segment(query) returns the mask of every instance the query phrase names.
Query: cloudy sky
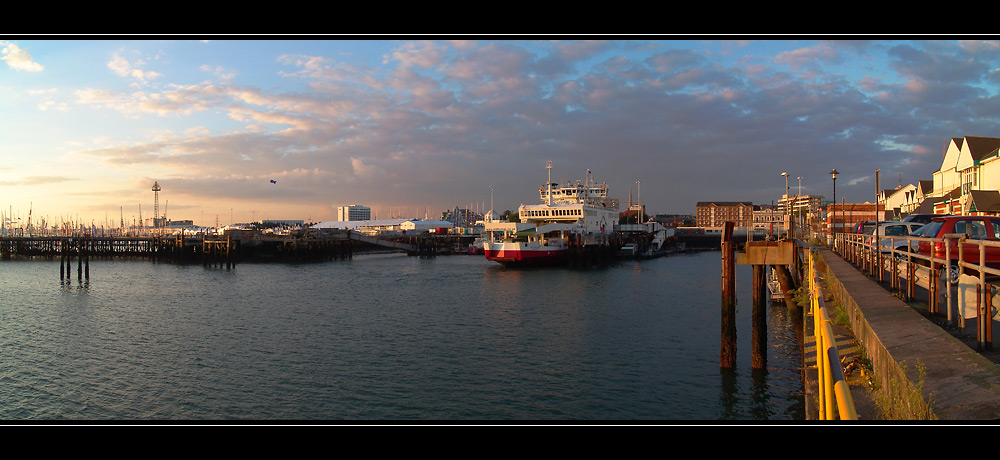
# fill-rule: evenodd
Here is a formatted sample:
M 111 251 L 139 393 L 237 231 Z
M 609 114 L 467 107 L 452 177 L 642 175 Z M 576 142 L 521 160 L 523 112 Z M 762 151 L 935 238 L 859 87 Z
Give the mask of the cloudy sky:
M 789 172 L 791 193 L 833 195 L 830 169 L 838 169 L 837 201 L 860 202 L 874 200 L 876 169 L 884 189 L 929 178 L 940 165 L 944 145 L 952 136 L 1000 136 L 1000 99 L 997 95 L 1000 42 L 977 41 L 737 40 L 717 38 L 606 40 L 488 38 L 452 41 L 408 39 L 232 40 L 59 40 L 0 40 L 0 203 L 3 213 L 102 224 L 152 215 L 154 181 L 160 183 L 159 213 L 208 225 L 263 219 L 334 220 L 337 205 L 369 205 L 381 216 L 440 218 L 440 211 L 458 206 L 488 209 L 492 198 L 498 212 L 538 201 L 537 189 L 546 181 L 546 162 L 551 160 L 553 181 L 584 179 L 588 169 L 622 201 L 641 198 L 650 213 L 693 214 L 698 200 L 773 202 L 786 191 L 782 172 Z

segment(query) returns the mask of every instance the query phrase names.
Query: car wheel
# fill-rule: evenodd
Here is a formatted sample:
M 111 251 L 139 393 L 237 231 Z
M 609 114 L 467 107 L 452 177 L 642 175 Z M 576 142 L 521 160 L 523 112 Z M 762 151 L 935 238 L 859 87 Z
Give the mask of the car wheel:
M 960 267 L 956 265 L 951 265 L 949 268 L 949 282 L 952 284 L 957 284 L 959 280 L 961 273 Z

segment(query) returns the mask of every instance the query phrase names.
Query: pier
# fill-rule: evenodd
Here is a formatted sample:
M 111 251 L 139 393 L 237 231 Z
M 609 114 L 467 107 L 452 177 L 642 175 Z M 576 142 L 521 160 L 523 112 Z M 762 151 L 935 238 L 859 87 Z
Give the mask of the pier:
M 781 283 L 786 305 L 802 313 L 803 379 L 806 390 L 805 399 L 808 419 L 911 420 L 994 420 L 1000 417 L 1000 353 L 993 350 L 994 304 L 998 303 L 994 269 L 965 261 L 967 273 L 949 279 L 948 262 L 914 254 L 883 254 L 862 235 L 838 235 L 832 247 L 795 240 L 748 244 L 742 253 L 729 246 L 723 237 L 723 278 L 721 367 L 732 367 L 735 329 L 743 325 L 732 325 L 731 263 L 754 265 L 754 311 L 758 311 L 759 267 L 768 264 L 786 268 L 791 279 Z M 765 328 L 757 314 L 753 314 L 753 344 L 767 339 L 759 336 Z M 828 375 L 823 375 L 821 359 L 831 350 L 834 356 Z M 764 367 L 762 352 L 754 346 L 754 368 Z M 836 384 L 846 387 L 850 382 L 848 394 L 835 393 Z M 803 299 L 811 299 L 807 305 L 795 304 Z M 826 306 L 821 320 L 817 309 Z

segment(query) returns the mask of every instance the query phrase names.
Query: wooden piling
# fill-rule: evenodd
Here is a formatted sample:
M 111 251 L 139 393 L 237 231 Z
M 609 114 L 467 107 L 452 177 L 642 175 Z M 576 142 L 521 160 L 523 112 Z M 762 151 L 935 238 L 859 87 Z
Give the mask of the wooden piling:
M 756 264 L 752 266 L 753 272 L 753 296 L 752 319 L 752 369 L 766 369 L 767 337 L 766 311 L 767 299 L 766 265 Z
M 727 220 L 724 225 L 721 242 L 722 256 L 722 288 L 721 311 L 721 333 L 720 368 L 734 368 L 736 363 L 736 336 L 735 315 L 736 305 L 735 282 L 735 252 L 733 247 L 732 236 L 735 223 Z

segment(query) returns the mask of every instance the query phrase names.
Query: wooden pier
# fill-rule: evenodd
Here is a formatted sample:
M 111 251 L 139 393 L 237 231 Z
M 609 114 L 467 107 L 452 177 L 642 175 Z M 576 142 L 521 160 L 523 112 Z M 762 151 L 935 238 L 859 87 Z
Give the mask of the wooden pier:
M 201 263 L 206 266 L 216 266 L 230 268 L 243 261 L 265 262 L 270 261 L 300 262 L 350 259 L 355 251 L 355 245 L 359 244 L 344 233 L 322 232 L 305 232 L 295 235 L 265 235 L 255 232 L 245 232 L 234 235 L 183 234 L 136 237 L 54 236 L 32 236 L 0 237 L 0 260 L 41 258 L 60 261 L 60 273 L 63 278 L 72 272 L 72 263 L 76 260 L 78 276 L 89 278 L 89 266 L 92 259 L 127 258 L 146 259 L 154 262 Z

